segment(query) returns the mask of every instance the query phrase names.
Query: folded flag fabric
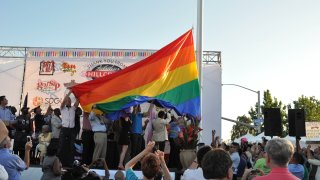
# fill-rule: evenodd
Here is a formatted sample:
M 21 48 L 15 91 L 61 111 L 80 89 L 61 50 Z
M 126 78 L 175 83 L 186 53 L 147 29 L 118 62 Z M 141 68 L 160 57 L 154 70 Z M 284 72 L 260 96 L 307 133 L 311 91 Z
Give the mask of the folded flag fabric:
M 91 111 L 92 104 L 96 104 L 97 108 L 106 113 L 116 112 L 127 108 L 131 106 L 149 101 L 154 101 L 164 107 L 174 109 L 180 115 L 185 114 L 189 114 L 195 117 L 199 117 L 200 113 L 200 91 L 198 78 L 198 74 L 195 56 L 192 30 L 190 30 L 177 39 L 153 54 L 145 59 L 113 74 L 76 85 L 72 87 L 72 91 L 79 100 L 81 105 L 86 112 Z

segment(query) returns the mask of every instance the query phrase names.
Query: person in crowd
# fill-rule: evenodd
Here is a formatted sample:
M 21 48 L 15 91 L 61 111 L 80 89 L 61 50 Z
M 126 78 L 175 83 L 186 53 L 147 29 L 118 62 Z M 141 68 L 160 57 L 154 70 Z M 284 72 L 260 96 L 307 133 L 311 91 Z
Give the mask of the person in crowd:
M 213 147 L 206 145 L 204 146 L 203 146 L 197 151 L 197 155 L 196 159 L 191 166 L 196 166 L 196 169 L 190 168 L 186 170 L 185 169 L 183 176 L 182 175 L 181 180 L 197 180 L 206 179 L 203 176 L 202 164 L 202 160 L 205 154 L 213 149 L 211 148 Z
M 130 136 L 129 134 L 131 126 L 130 114 L 128 114 L 123 117 L 120 117 L 120 121 L 119 123 L 121 128 L 119 137 L 118 144 L 121 145 L 121 149 L 120 156 L 119 160 L 118 169 L 123 170 L 124 170 L 123 162 L 128 148 L 128 146 L 130 142 Z
M 51 124 L 52 136 L 51 143 L 55 144 L 55 146 L 59 147 L 59 142 L 60 132 L 62 127 L 62 123 L 61 116 L 60 118 L 61 113 L 59 108 L 55 108 L 53 111 L 53 112 L 51 120 Z
M 38 139 L 39 143 L 36 148 L 36 156 L 38 151 L 39 153 L 40 151 L 40 165 L 42 165 L 43 159 L 46 154 L 47 148 L 47 147 L 49 144 L 52 138 L 52 134 L 49 130 L 49 126 L 47 125 L 43 125 L 42 129 L 42 133 L 40 135 L 39 133 Z
M 4 123 L 0 119 L 0 165 L 4 166 L 5 169 L 8 174 L 10 180 L 19 180 L 21 175 L 21 171 L 25 170 L 29 167 L 30 163 L 30 151 L 32 147 L 32 141 L 27 142 L 25 145 L 25 152 L 24 161 L 17 155 L 10 153 L 9 149 L 11 145 L 10 139 L 8 135 L 8 131 Z
M 237 177 L 238 167 L 240 163 L 240 156 L 238 150 L 239 152 L 239 144 L 235 142 L 233 142 L 232 144 L 231 142 L 230 150 L 229 150 L 232 162 L 232 166 L 234 178 L 235 180 Z
M 169 160 L 168 167 L 170 168 L 174 168 L 181 169 L 182 167 L 179 156 L 180 150 L 179 146 L 176 143 L 178 137 L 178 133 L 181 131 L 178 118 L 176 118 L 173 116 L 172 115 L 171 119 L 169 131 L 170 152 L 169 156 Z
M 126 178 L 123 172 L 124 171 L 119 170 L 115 173 L 114 178 L 116 180 L 125 180 Z
M 44 120 L 45 124 L 49 125 L 50 130 L 51 132 L 51 119 L 53 114 L 53 110 L 51 106 L 51 104 L 50 104 L 47 109 L 46 113 L 44 115 Z
M 320 179 L 320 160 L 316 159 L 315 158 L 312 154 L 311 149 L 311 145 L 308 145 L 307 148 L 307 154 L 308 164 L 309 162 L 312 166 L 313 165 L 312 169 L 314 166 L 317 167 L 316 174 L 315 173 L 315 178 L 316 180 Z
M 8 106 L 8 108 L 11 112 L 14 117 L 15 119 L 16 117 L 17 109 L 13 106 Z
M 255 178 L 256 180 L 279 179 L 294 180 L 298 179 L 297 177 L 292 174 L 288 171 L 288 164 L 293 154 L 294 150 L 294 148 L 291 142 L 285 139 L 281 138 L 275 138 L 268 141 L 265 147 L 266 155 L 266 159 L 268 164 L 271 169 L 271 171 L 268 175 L 264 176 L 260 176 Z
M 42 113 L 41 114 L 42 110 L 40 106 L 39 106 L 35 108 L 34 107 L 34 111 L 35 115 L 33 119 L 34 119 L 35 127 L 35 132 L 37 135 L 41 132 L 43 124 L 44 126 L 45 124 L 44 116 L 45 117 Z
M 168 114 L 164 111 L 159 111 L 158 116 L 158 118 L 152 122 L 153 131 L 153 135 L 152 140 L 156 142 L 156 146 L 160 151 L 164 151 L 165 145 L 165 141 L 168 140 L 168 135 L 166 126 L 171 120 L 171 115 L 170 110 Z
M 30 136 L 32 132 L 32 123 L 30 118 L 31 116 L 28 110 L 30 109 L 26 107 L 24 107 L 21 109 L 21 113 L 23 113 L 17 117 L 16 120 L 17 122 L 16 127 L 16 131 L 14 137 L 14 144 L 13 149 L 14 153 L 19 155 L 21 157 L 19 158 L 24 158 L 25 146 L 25 145 L 27 141 L 27 136 Z
M 62 102 L 60 107 L 62 123 L 62 127 L 60 133 L 60 140 L 59 147 L 60 149 L 58 154 L 63 166 L 71 167 L 74 160 L 74 150 L 75 134 L 74 130 L 75 124 L 75 113 L 76 109 L 79 105 L 79 101 L 77 99 L 73 106 L 71 106 L 71 101 L 70 97 L 71 91 L 69 91 L 64 98 Z
M 3 180 L 8 180 L 8 176 L 9 178 L 8 174 L 5 169 L 1 164 L 0 167 L 0 179 Z
M 79 107 L 77 107 L 75 113 L 75 125 L 74 130 L 75 128 L 74 132 L 75 130 L 75 135 L 77 138 L 78 139 L 80 138 L 79 135 L 81 127 L 80 122 L 81 122 L 81 118 L 83 117 L 81 117 L 83 113 L 82 109 Z
M 263 155 L 258 155 L 262 158 L 257 159 L 254 165 L 254 169 L 258 169 L 262 171 L 263 171 L 264 175 L 266 175 L 270 173 L 271 169 L 268 165 L 266 159 L 266 152 L 264 151 L 262 151 L 259 153 Z
M 85 164 L 90 164 L 92 161 L 93 154 L 94 148 L 94 135 L 89 119 L 89 113 L 85 112 L 83 112 L 82 133 L 81 137 L 83 146 L 82 161 Z
M 108 121 L 104 116 L 92 110 L 89 116 L 90 124 L 91 124 L 92 130 L 94 133 L 94 142 L 95 144 L 93 156 L 92 160 L 95 161 L 100 158 L 104 159 L 106 158 L 107 146 L 107 141 Z M 96 108 L 94 104 L 93 109 L 95 109 Z
M 218 148 L 216 148 L 206 153 L 203 158 L 201 162 L 203 173 L 204 178 L 207 179 L 214 179 L 229 180 L 233 179 L 233 175 L 232 166 L 233 163 L 231 159 L 229 154 L 225 150 Z
M 149 142 L 145 149 L 136 156 L 131 159 L 125 166 L 126 174 L 126 179 L 129 180 L 137 180 L 138 178 L 132 169 L 135 165 L 137 162 L 141 160 L 141 168 L 143 176 L 143 179 L 152 179 L 160 172 L 161 168 L 164 174 L 163 180 L 170 180 L 172 179 L 170 175 L 169 171 L 166 165 L 166 163 L 164 159 L 164 154 L 163 152 L 158 150 L 154 153 L 153 154 L 153 149 L 155 145 L 155 142 L 151 141 L 152 142 Z
M 289 172 L 290 172 L 294 175 L 300 179 L 303 179 L 304 175 L 304 166 L 299 163 L 304 160 L 303 159 L 303 158 L 301 154 L 297 152 L 294 152 L 294 153 L 290 161 L 289 162 L 288 168 Z
M 142 119 L 143 117 L 147 117 L 150 113 L 154 105 L 152 104 L 150 104 L 148 112 L 145 112 L 143 113 L 142 114 L 140 105 L 137 105 L 133 106 L 133 110 L 131 116 L 132 124 L 130 137 L 131 139 L 131 157 L 133 157 L 140 153 L 142 149 L 141 149 L 143 141 L 143 132 Z
M 93 161 L 89 166 L 88 168 L 91 169 L 104 169 L 105 171 L 105 176 L 104 174 L 105 179 L 109 179 L 110 176 L 109 169 L 106 162 L 104 158 L 98 158 L 100 159 L 93 160 Z
M 49 145 L 47 148 L 47 152 L 42 164 L 42 168 L 43 176 L 42 174 L 41 180 L 59 180 L 61 179 L 62 171 L 62 167 L 61 163 L 59 159 L 56 155 L 58 151 L 58 149 L 56 145 L 54 144 L 49 144 Z
M 152 141 L 153 132 L 153 128 L 152 125 L 153 121 L 157 118 L 157 114 L 158 114 L 159 107 L 157 107 L 152 109 L 148 116 L 148 125 L 147 123 L 144 135 L 145 142 L 148 143 L 150 141 Z
M 9 137 L 12 138 L 13 138 L 14 125 L 16 124 L 15 117 L 12 113 L 8 107 L 7 109 L 8 101 L 6 98 L 6 96 L 0 96 L 0 119 L 4 122 L 6 126 L 9 131 Z

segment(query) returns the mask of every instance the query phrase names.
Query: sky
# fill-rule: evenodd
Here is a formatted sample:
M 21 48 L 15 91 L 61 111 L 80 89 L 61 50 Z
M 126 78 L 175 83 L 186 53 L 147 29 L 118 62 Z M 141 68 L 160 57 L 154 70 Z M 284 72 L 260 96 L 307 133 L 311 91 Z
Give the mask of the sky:
M 230 1 L 204 0 L 203 17 L 203 50 L 222 52 L 222 83 L 238 84 L 262 93 L 269 88 L 272 95 L 280 100 L 285 104 L 291 103 L 302 95 L 320 97 L 318 78 L 319 74 L 320 42 L 320 1 L 314 0 L 303 1 L 299 0 L 262 0 L 258 1 L 248 0 L 234 0 Z M 0 32 L 0 46 L 54 47 L 77 48 L 104 48 L 127 49 L 159 49 L 174 40 L 188 30 L 194 28 L 196 35 L 197 15 L 197 0 L 130 0 L 97 0 L 93 1 L 85 0 L 67 0 L 44 1 L 30 0 L 26 1 L 2 0 L 0 4 L 0 15 L 1 19 Z M 222 116 L 233 119 L 245 114 L 257 101 L 257 94 L 250 91 L 233 86 L 222 86 Z M 233 123 L 223 121 L 222 138 L 228 139 Z

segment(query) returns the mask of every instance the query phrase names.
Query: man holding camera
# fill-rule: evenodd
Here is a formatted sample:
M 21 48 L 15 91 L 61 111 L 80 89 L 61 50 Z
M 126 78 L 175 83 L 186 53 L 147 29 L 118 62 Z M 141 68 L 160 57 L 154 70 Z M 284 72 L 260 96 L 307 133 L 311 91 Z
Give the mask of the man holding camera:
M 17 155 L 13 154 L 8 150 L 11 146 L 11 144 L 10 139 L 8 135 L 8 131 L 4 123 L 0 119 L 0 165 L 4 166 L 4 167 L 8 174 L 10 180 L 19 180 L 21 175 L 21 171 L 25 170 L 29 167 L 30 163 L 30 151 L 32 147 L 32 142 L 30 141 L 25 144 L 25 154 L 24 161 Z

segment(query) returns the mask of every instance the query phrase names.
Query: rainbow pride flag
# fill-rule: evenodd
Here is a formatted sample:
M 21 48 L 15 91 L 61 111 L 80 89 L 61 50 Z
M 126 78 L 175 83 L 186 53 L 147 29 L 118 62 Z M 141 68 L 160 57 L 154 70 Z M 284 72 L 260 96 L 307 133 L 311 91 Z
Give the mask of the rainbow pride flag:
M 174 109 L 180 115 L 189 114 L 197 118 L 200 114 L 200 91 L 198 78 L 198 74 L 195 56 L 192 30 L 190 30 L 169 44 L 145 59 L 126 68 L 110 75 L 82 83 L 72 87 L 72 91 L 79 100 L 82 107 L 86 112 L 90 112 L 93 104 L 96 104 L 98 108 L 104 112 L 109 113 L 116 112 L 127 108 L 131 106 L 153 100 L 157 103 L 164 107 Z

